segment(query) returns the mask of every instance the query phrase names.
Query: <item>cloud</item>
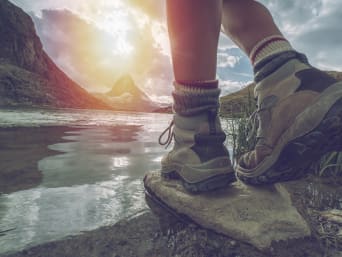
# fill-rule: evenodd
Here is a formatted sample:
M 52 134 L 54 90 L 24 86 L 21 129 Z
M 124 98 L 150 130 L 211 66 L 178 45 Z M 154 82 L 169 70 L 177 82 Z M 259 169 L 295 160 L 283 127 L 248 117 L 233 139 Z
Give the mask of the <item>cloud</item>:
M 111 47 L 106 48 L 105 42 L 110 42 L 116 50 L 115 42 L 120 42 L 115 39 L 114 36 L 105 31 L 100 29 L 93 24 L 86 21 L 74 13 L 68 10 L 42 10 L 42 17 L 34 17 L 34 21 L 36 25 L 38 33 L 43 43 L 45 49 L 52 58 L 66 73 L 83 86 L 90 90 L 92 89 L 108 87 L 113 83 L 116 77 L 123 73 L 127 72 L 129 68 L 127 62 L 123 62 L 125 57 L 118 56 L 116 52 L 111 50 Z
M 259 0 L 269 9 L 284 35 L 288 38 L 295 49 L 306 54 L 313 65 L 325 70 L 342 70 L 341 54 L 342 36 L 341 20 L 342 14 L 342 2 L 337 0 L 305 0 L 301 1 L 291 0 Z M 234 47 L 234 43 L 225 37 L 221 37 L 219 44 L 219 52 L 218 73 L 223 81 L 230 81 L 226 83 L 228 88 L 231 81 L 239 82 L 244 81 L 243 75 L 247 75 L 245 81 L 252 80 L 252 70 L 247 58 L 241 53 L 242 58 L 237 63 L 231 56 L 236 57 L 241 55 L 228 52 Z M 235 64 L 234 69 L 226 69 L 231 67 Z M 224 57 L 230 58 L 230 60 L 224 59 Z
M 302 30 L 302 33 L 294 39 L 294 43 L 302 52 L 307 52 L 312 62 L 322 68 L 327 69 L 337 69 L 342 70 L 342 64 L 340 52 L 342 44 L 342 30 L 341 26 L 342 8 L 342 2 L 338 8 L 325 10 L 317 19 L 313 20 L 309 26 Z
M 99 0 L 95 1 L 71 0 L 10 0 L 22 7 L 27 11 L 35 13 L 35 20 L 39 32 L 42 37 L 44 46 L 58 64 L 76 79 L 91 89 L 97 81 L 101 81 L 101 87 L 110 87 L 117 76 L 122 72 L 129 71 L 140 86 L 145 88 L 148 93 L 156 97 L 169 97 L 173 78 L 165 19 L 165 1 L 155 0 Z M 337 0 L 259 0 L 269 8 L 276 22 L 295 48 L 307 54 L 312 64 L 323 69 L 335 70 L 342 69 L 341 55 L 342 35 L 340 27 L 342 12 L 342 2 Z M 219 40 L 217 71 L 217 75 L 222 81 L 223 92 L 234 90 L 247 83 L 253 79 L 252 68 L 247 56 L 237 48 L 233 42 L 222 34 Z M 67 9 L 85 23 L 84 28 L 91 27 L 90 31 L 98 31 L 102 41 L 113 45 L 110 53 L 103 50 L 109 47 L 96 49 L 90 58 L 87 49 L 87 36 L 79 31 L 79 37 L 70 36 L 67 26 L 60 27 L 61 22 L 54 24 L 55 20 L 47 16 L 42 9 Z M 125 50 L 133 52 L 131 59 L 120 57 L 119 53 Z M 88 64 L 87 69 L 75 61 L 75 56 L 80 56 L 81 64 Z M 101 61 L 94 62 L 90 59 L 100 57 Z M 54 16 L 50 12 L 48 16 Z
M 241 82 L 229 80 L 224 80 L 220 79 L 220 82 L 221 96 L 224 96 L 235 92 L 242 89 L 243 88 L 248 84 L 252 82 L 250 81 L 246 82 Z
M 276 21 L 281 28 L 287 33 L 296 32 L 290 30 L 295 28 L 295 30 L 308 23 L 316 17 L 320 15 L 322 8 L 323 4 L 323 0 L 303 0 L 299 1 L 293 0 L 261 0 L 260 2 L 266 5 L 271 12 Z
M 271 11 L 277 23 L 296 49 L 307 54 L 311 63 L 321 69 L 342 70 L 342 65 L 340 51 L 342 40 L 341 18 L 342 16 L 342 2 L 335 0 L 305 0 L 301 1 L 291 0 L 263 0 L 259 2 L 263 2 Z
M 226 53 L 219 53 L 218 56 L 218 67 L 220 68 L 224 68 L 228 67 L 233 68 L 237 65 L 239 61 L 242 57 L 240 56 L 233 56 Z
M 157 22 L 149 20 L 142 27 L 138 20 L 132 20 L 130 24 L 131 28 L 126 32 L 122 34 L 111 33 L 103 28 L 98 26 L 94 21 L 85 19 L 78 14 L 65 9 L 58 10 L 42 10 L 40 17 L 33 16 L 36 27 L 45 49 L 57 64 L 72 78 L 90 91 L 105 91 L 112 86 L 117 78 L 124 74 L 129 73 L 134 77 L 138 85 L 144 89 L 147 79 L 152 78 L 158 81 L 163 80 L 164 84 L 171 85 L 172 77 L 172 69 L 169 56 L 166 50 L 165 39 L 166 27 Z M 156 89 L 146 88 L 150 92 L 170 93 L 170 89 L 160 89 L 161 85 L 155 84 Z M 122 47 L 132 46 L 132 53 L 126 55 Z M 161 39 L 156 38 L 157 33 Z M 129 31 L 134 29 L 134 34 Z
M 140 10 L 144 13 L 148 14 L 151 17 L 158 20 L 164 20 L 165 18 L 164 9 L 165 11 L 165 1 L 155 0 L 143 0 L 145 1 L 137 0 L 127 0 L 128 3 Z
M 222 46 L 218 49 L 217 72 L 217 76 L 223 81 L 227 81 L 231 82 L 234 81 L 238 83 L 245 83 L 253 79 L 252 72 L 252 68 L 250 62 L 248 58 L 239 48 L 232 46 Z

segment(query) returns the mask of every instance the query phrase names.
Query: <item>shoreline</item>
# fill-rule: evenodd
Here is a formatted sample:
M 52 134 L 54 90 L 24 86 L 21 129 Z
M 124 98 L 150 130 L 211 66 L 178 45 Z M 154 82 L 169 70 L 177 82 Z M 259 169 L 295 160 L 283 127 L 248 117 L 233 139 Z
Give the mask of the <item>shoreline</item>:
M 158 219 L 152 214 L 150 210 L 146 209 L 129 218 L 124 219 L 111 226 L 107 226 L 101 227 L 95 230 L 83 232 L 80 235 L 68 236 L 62 239 L 27 248 L 17 252 L 5 253 L 0 257 L 41 257 L 45 256 L 54 257 L 72 257 L 76 256 L 89 257 L 113 257 L 111 256 L 120 257 L 161 256 L 166 257 L 171 256 L 168 254 L 167 239 L 163 234 L 159 227 Z

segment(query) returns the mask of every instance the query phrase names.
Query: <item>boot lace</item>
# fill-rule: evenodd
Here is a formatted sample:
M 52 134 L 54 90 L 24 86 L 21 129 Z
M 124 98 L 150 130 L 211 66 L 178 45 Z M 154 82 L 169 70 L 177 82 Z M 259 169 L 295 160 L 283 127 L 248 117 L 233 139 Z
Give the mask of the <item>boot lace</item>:
M 168 127 L 165 129 L 159 137 L 159 141 L 158 139 L 160 145 L 165 146 L 165 148 L 166 150 L 171 143 L 174 136 L 173 128 L 174 124 L 174 120 L 172 120 Z M 166 134 L 167 136 L 166 140 L 163 140 L 163 139 L 165 136 Z

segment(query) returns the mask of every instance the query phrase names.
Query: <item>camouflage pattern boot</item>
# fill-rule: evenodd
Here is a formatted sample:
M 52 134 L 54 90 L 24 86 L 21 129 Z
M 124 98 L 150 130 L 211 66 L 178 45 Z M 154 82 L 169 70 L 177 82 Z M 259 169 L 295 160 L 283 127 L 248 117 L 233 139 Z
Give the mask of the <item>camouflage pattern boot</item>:
M 267 58 L 255 67 L 255 79 L 256 83 L 255 94 L 257 101 L 257 110 L 254 115 L 258 127 L 257 134 L 257 142 L 254 150 L 243 155 L 238 162 L 236 169 L 238 178 L 249 184 L 265 184 L 291 180 L 300 178 L 308 172 L 308 166 L 323 155 L 332 151 L 342 150 L 342 83 L 323 72 L 310 66 L 305 56 L 294 51 L 288 51 Z
M 218 115 L 218 106 L 219 88 L 189 94 L 182 91 L 180 85 L 175 85 L 176 89 L 173 94 L 174 100 L 174 108 L 175 112 L 172 123 L 160 137 L 160 143 L 164 145 L 169 144 L 174 138 L 174 144 L 173 148 L 167 155 L 163 157 L 161 164 L 162 165 L 161 172 L 163 177 L 169 179 L 180 179 L 187 190 L 193 193 L 197 193 L 209 191 L 224 187 L 236 180 L 233 168 L 232 167 L 228 151 L 224 145 L 226 137 L 222 129 Z M 168 138 L 165 142 L 161 142 L 163 137 L 168 131 Z

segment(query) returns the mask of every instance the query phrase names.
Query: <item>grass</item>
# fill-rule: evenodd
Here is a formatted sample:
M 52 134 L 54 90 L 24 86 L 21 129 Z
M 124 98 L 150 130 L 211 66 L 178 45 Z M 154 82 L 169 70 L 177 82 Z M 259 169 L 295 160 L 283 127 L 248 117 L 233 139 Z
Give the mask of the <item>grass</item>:
M 255 102 L 252 96 L 251 90 L 248 90 L 247 97 L 243 103 L 238 105 L 234 103 L 234 107 L 227 107 L 231 112 L 223 116 L 226 116 L 228 126 L 226 130 L 228 137 L 228 143 L 233 146 L 233 162 L 235 163 L 241 155 L 253 149 L 255 145 L 256 139 L 256 135 L 251 135 L 251 126 L 250 117 L 255 110 L 256 106 Z
M 323 156 L 320 160 L 320 161 L 312 165 L 312 168 L 315 174 L 321 177 L 342 176 L 342 152 L 332 152 Z
M 234 106 L 229 106 L 228 100 L 224 104 L 226 105 L 225 110 L 230 110 L 230 113 L 225 112 L 223 116 L 228 126 L 226 130 L 228 138 L 228 143 L 233 147 L 233 154 L 232 158 L 234 163 L 245 153 L 254 149 L 256 141 L 256 131 L 251 134 L 251 123 L 249 118 L 256 109 L 254 100 L 251 91 L 251 87 L 249 87 L 248 92 L 244 90 L 244 97 L 242 97 L 240 93 L 239 97 L 245 100 L 237 105 L 235 101 L 235 96 L 233 99 Z M 318 161 L 312 164 L 310 168 L 313 174 L 321 177 L 342 176 L 342 152 L 332 152 L 325 155 Z

